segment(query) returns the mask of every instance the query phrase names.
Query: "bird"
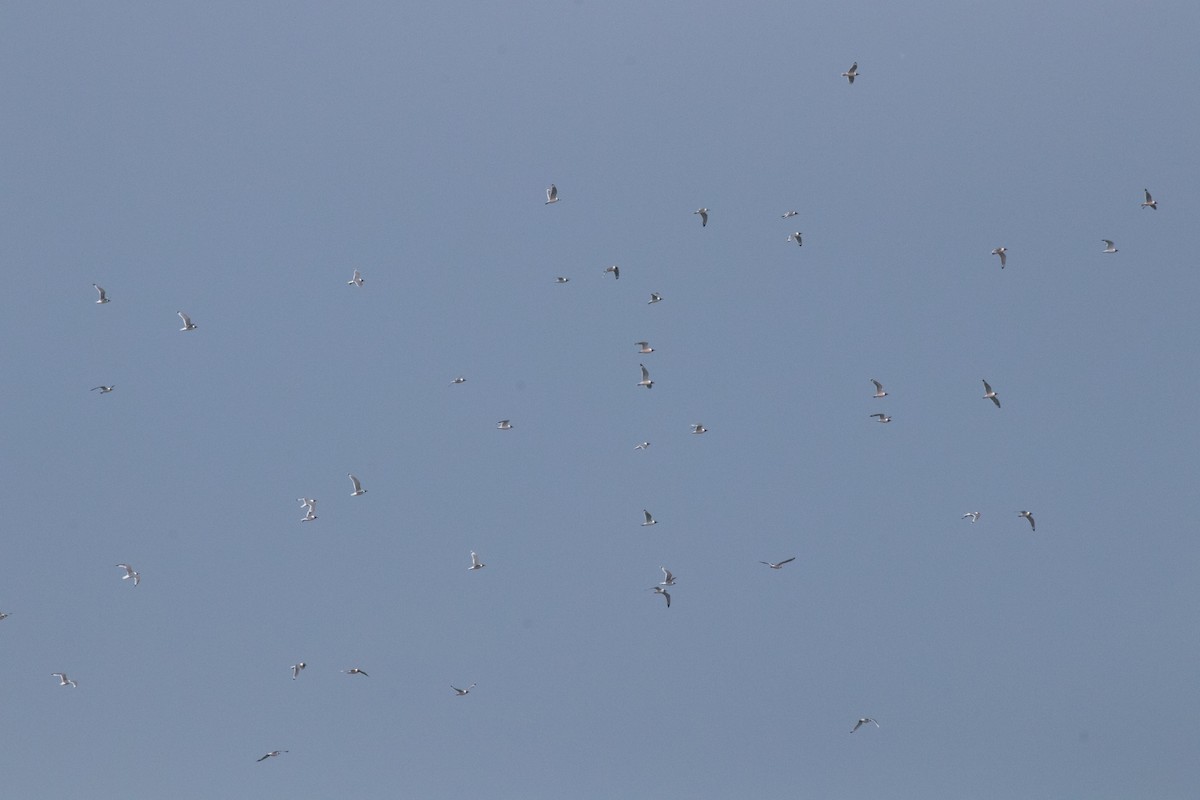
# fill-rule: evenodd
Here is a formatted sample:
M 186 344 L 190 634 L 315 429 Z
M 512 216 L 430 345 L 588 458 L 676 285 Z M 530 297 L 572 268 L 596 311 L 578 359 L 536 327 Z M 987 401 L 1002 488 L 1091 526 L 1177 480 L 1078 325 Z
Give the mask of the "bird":
M 888 423 L 892 421 L 892 417 L 888 415 L 881 413 L 875 413 L 875 414 L 868 415 L 873 418 L 877 418 L 878 422 L 883 423 Z
M 473 683 L 465 689 L 460 689 L 451 685 L 452 690 L 456 693 L 456 696 L 464 696 L 470 693 L 471 689 L 472 689 L 478 684 Z
M 795 241 L 798 246 L 802 246 L 802 233 L 796 232 L 791 234 L 787 237 L 787 241 Z
M 112 392 L 116 385 L 102 385 L 100 386 L 94 387 L 89 391 L 94 391 L 99 390 L 103 394 Z
M 654 382 L 650 377 L 647 368 L 645 368 L 644 364 L 640 364 L 642 376 L 642 379 L 635 385 L 647 387 L 647 389 L 651 389 L 654 383 Z
M 1119 251 L 1115 248 L 1113 240 L 1102 239 L 1101 241 L 1106 244 L 1106 248 L 1101 252 L 1108 254 L 1115 253 Z
M 547 199 L 545 204 L 552 204 L 558 202 L 558 192 L 555 185 L 551 184 L 546 190 L 546 195 Z
M 352 481 L 353 489 L 351 496 L 359 496 L 365 493 L 367 491 L 362 488 L 360 481 L 354 474 L 348 474 L 349 479 Z
M 798 211 L 790 210 L 786 212 L 780 217 L 786 219 L 798 215 Z
M 654 304 L 659 302 L 662 300 L 662 296 L 657 292 L 651 292 L 651 298 L 648 302 L 648 304 Z
M 481 569 L 487 565 L 480 561 L 476 553 L 473 550 L 470 554 L 471 558 L 471 565 L 468 569 L 468 571 L 472 571 Z
M 10 616 L 10 614 L 6 612 L 0 612 L 0 621 L 4 620 Z
M 699 423 L 693 423 L 691 433 L 696 435 L 706 433 L 708 429 Z
M 856 731 L 865 724 L 869 723 L 874 724 L 878 729 L 879 725 L 875 720 L 871 718 L 860 718 L 857 722 L 851 732 L 852 733 Z
M 850 85 L 852 85 L 856 77 L 859 75 L 857 62 L 855 62 L 848 71 L 842 73 L 841 77 L 847 77 Z
M 306 512 L 301 522 L 317 520 L 317 516 L 315 513 L 316 500 L 312 498 L 299 498 L 297 502 L 306 507 Z
M 675 586 L 676 580 L 672 572 L 663 566 L 659 566 L 664 575 L 664 580 L 658 585 L 663 586 Z
M 671 597 L 670 593 L 660 586 L 656 586 L 652 588 L 654 592 L 661 595 L 665 598 L 667 608 L 670 608 L 671 602 Z
M 644 450 L 648 448 L 651 444 L 649 441 L 639 442 L 635 447 L 635 450 Z
M 785 565 L 796 560 L 796 557 L 790 557 L 790 558 L 777 562 L 760 561 L 759 563 L 763 564 L 774 570 L 779 570 Z
M 347 670 L 343 670 L 343 672 L 349 675 L 361 675 L 365 677 L 370 677 L 367 673 L 358 667 L 354 667 Z
M 990 399 L 998 408 L 1002 407 L 997 395 L 985 379 L 984 378 L 983 383 L 985 390 L 985 394 L 982 399 Z
M 132 579 L 134 587 L 140 583 L 140 574 L 136 571 L 128 564 L 121 563 L 114 566 L 124 569 L 127 573 L 122 578 L 122 580 Z
M 654 352 L 654 348 L 650 346 L 648 342 L 644 341 L 635 342 L 635 346 L 639 348 L 638 352 L 641 354 L 648 354 Z
M 505 419 L 498 422 L 497 425 L 498 429 L 503 430 L 510 430 L 514 427 L 511 425 L 509 420 Z
M 702 220 L 702 227 L 706 227 L 708 216 L 708 208 L 701 208 L 696 211 L 692 214 L 699 214 Z
M 466 382 L 466 378 L 463 376 L 458 376 L 450 382 L 450 385 L 461 384 Z
M 644 509 L 644 513 L 645 521 L 640 525 L 645 526 L 649 526 L 657 524 L 657 522 L 652 516 L 648 510 Z
M 261 762 L 267 759 L 272 757 L 276 757 L 284 753 L 290 752 L 287 750 L 275 750 L 267 753 L 258 759 L 257 758 L 257 762 Z
M 302 661 L 298 663 L 291 666 L 293 681 L 297 678 L 300 672 L 306 668 L 306 662 Z
M 567 283 L 571 279 L 561 276 L 555 277 L 555 283 L 559 284 L 563 284 Z
M 1157 201 L 1153 200 L 1151 194 L 1148 189 L 1144 189 L 1145 197 L 1145 201 L 1140 204 L 1141 207 L 1149 207 L 1157 211 Z M 101 290 L 101 295 L 103 298 L 103 290 Z M 107 302 L 103 300 L 98 301 L 99 302 Z
M 95 302 L 98 304 L 104 304 L 110 302 L 108 297 L 104 288 L 94 283 L 93 286 L 97 291 L 99 296 Z M 1147 196 L 1149 198 L 1148 193 Z
M 347 285 L 353 285 L 361 288 L 365 282 L 361 275 L 360 270 L 354 269 L 352 279 L 347 282 Z
M 888 396 L 888 392 L 885 391 L 881 383 L 875 379 L 871 379 L 871 382 L 876 386 L 876 391 L 873 397 L 878 398 L 882 398 Z
M 612 273 L 614 275 L 614 279 L 619 279 L 619 266 L 615 265 L 611 265 L 603 270 L 604 274 Z
M 1001 262 L 1002 270 L 1005 266 L 1006 262 L 1006 258 L 1007 248 L 1003 246 L 995 248 L 991 251 L 991 254 L 999 256 Z
M 60 686 L 70 686 L 73 688 L 77 688 L 77 682 L 71 679 L 64 673 L 56 672 L 51 675 L 60 678 Z
M 1036 531 L 1035 521 L 1031 512 L 1025 511 L 1021 511 L 1017 513 L 1021 517 L 1025 518 L 1030 523 L 1032 531 Z
M 967 519 L 969 518 L 972 524 L 976 523 L 981 516 L 981 512 L 977 511 L 968 512 L 962 516 L 962 519 Z
M 182 331 L 190 331 L 195 330 L 197 326 L 193 324 L 189 316 L 183 312 L 177 312 L 183 323 L 184 327 L 179 330 Z

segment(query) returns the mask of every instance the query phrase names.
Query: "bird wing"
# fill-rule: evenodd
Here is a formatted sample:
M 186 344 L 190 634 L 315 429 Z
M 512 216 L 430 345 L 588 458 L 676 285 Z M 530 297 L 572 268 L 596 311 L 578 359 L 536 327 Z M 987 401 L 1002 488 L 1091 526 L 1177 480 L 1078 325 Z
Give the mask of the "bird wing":
M 644 514 L 646 522 L 650 522 L 653 520 L 652 516 L 648 510 L 644 510 Z
M 778 562 L 778 565 L 781 566 L 789 563 L 797 559 L 795 558 L 797 557 L 790 557 L 790 558 L 783 560 L 780 562 Z
M 875 386 L 877 390 L 878 391 L 882 391 L 883 387 L 881 383 L 874 379 L 871 379 L 871 381 Z
M 189 327 L 193 324 L 192 323 L 189 316 L 183 312 L 179 310 L 178 315 L 186 326 Z
M 551 202 L 557 199 L 557 192 L 556 185 L 553 184 L 546 190 L 547 200 Z
M 649 374 L 647 368 L 644 367 L 644 365 L 640 365 L 642 374 L 642 381 L 649 381 Z
M 982 380 L 983 384 L 985 388 L 985 392 L 989 394 L 993 393 L 992 389 L 986 380 Z
M 352 481 L 353 487 L 356 492 L 361 491 L 361 484 L 359 480 L 356 476 L 352 474 L 348 474 L 349 479 Z
M 1001 404 L 998 398 L 993 394 L 994 395 L 990 398 L 997 408 L 1001 408 Z

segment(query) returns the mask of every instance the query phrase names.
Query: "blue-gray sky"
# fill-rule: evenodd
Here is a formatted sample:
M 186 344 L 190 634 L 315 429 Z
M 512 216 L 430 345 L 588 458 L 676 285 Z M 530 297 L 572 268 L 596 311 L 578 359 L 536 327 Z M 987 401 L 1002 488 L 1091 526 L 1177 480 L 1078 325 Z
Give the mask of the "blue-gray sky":
M 24 797 L 610 797 L 1191 798 L 1199 781 L 1196 492 L 1196 260 L 1198 11 L 1194 3 L 922 3 L 896 5 L 629 3 L 210 3 L 5 3 L 0 13 L 0 250 L 8 281 L 0 306 L 3 376 L 0 602 L 1 770 L 7 792 Z M 678 575 L 670 609 L 650 592 L 663 564 Z M 317 497 L 319 520 L 301 525 L 300 496 Z M 122 582 L 118 561 L 135 565 L 143 583 Z M 982 377 L 1000 393 L 1001 410 L 982 398 Z M 639 362 L 651 369 L 653 390 L 637 388 Z M 351 498 L 348 471 L 360 476 L 368 494 Z M 779 572 L 757 563 L 798 557 Z M 861 715 L 882 727 L 849 732 Z M 199 326 L 180 334 L 179 309 Z M 472 549 L 488 567 L 468 573 Z M 1161 207 L 1139 208 L 1146 187 Z

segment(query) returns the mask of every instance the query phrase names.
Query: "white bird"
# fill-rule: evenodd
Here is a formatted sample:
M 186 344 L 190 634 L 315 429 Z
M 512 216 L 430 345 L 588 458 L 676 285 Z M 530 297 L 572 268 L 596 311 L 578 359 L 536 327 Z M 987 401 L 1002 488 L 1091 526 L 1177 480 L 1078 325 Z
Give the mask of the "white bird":
M 561 276 L 555 277 L 555 283 L 560 284 L 564 284 L 569 282 L 569 278 Z
M 657 522 L 652 516 L 649 511 L 644 509 L 644 513 L 645 521 L 640 525 L 645 526 L 649 526 L 657 524 Z
M 1148 189 L 1144 189 L 1145 197 L 1145 201 L 1140 204 L 1141 207 L 1149 207 L 1157 211 L 1157 201 L 1154 201 Z M 102 295 L 103 297 L 103 290 L 101 290 Z M 101 300 L 96 302 L 102 302 Z
M 347 282 L 347 285 L 353 285 L 361 288 L 365 282 L 361 275 L 360 270 L 354 269 L 352 279 Z
M 468 571 L 472 571 L 481 569 L 487 565 L 480 561 L 476 553 L 473 550 L 470 554 L 471 558 L 471 565 L 468 569 Z
M 1006 258 L 1007 248 L 1002 246 L 992 249 L 991 254 L 999 256 L 1001 262 L 1002 270 L 1005 266 L 1006 262 Z
M 868 415 L 873 418 L 877 418 L 877 421 L 881 423 L 888 423 L 892 421 L 892 417 L 888 415 L 881 413 L 875 413 L 875 414 Z
M 98 304 L 104 304 L 110 302 L 103 287 L 93 283 L 93 287 L 97 290 L 99 297 L 95 302 Z
M 359 496 L 365 493 L 367 491 L 362 488 L 360 481 L 354 474 L 348 474 L 349 479 L 352 481 L 353 489 L 351 496 Z
M 851 732 L 855 732 L 862 726 L 869 723 L 874 724 L 878 729 L 879 725 L 875 720 L 871 718 L 860 718 L 857 722 Z
M 183 323 L 184 327 L 179 330 L 182 331 L 190 331 L 195 330 L 197 326 L 193 324 L 189 316 L 183 312 L 177 312 Z
M 779 570 L 785 565 L 797 559 L 794 557 L 790 557 L 790 558 L 777 562 L 760 561 L 759 563 L 763 564 L 774 570 Z
M 258 759 L 257 758 L 257 762 L 261 762 L 267 759 L 272 757 L 276 757 L 284 753 L 290 752 L 287 750 L 275 750 L 267 753 Z
M 303 661 L 298 663 L 291 666 L 291 668 L 293 675 L 293 681 L 297 678 L 300 672 L 306 668 L 306 662 Z
M 460 689 L 451 685 L 452 690 L 456 693 L 456 696 L 464 696 L 470 693 L 471 689 L 472 689 L 478 684 L 473 683 L 465 689 Z
M 664 580 L 658 585 L 663 586 L 675 586 L 676 580 L 672 572 L 663 566 L 659 566 L 664 575 Z
M 843 77 L 847 77 L 850 85 L 852 85 L 856 77 L 859 75 L 857 62 L 855 62 L 850 69 L 840 75 Z
M 639 348 L 638 353 L 643 354 L 648 354 L 654 352 L 654 348 L 650 346 L 648 342 L 644 341 L 634 343 Z
M 303 522 L 316 520 L 317 518 L 315 511 L 316 500 L 312 498 L 299 498 L 298 501 L 302 506 L 306 507 L 306 512 L 301 521 Z
M 655 586 L 657 587 L 653 587 L 653 591 L 658 594 L 662 595 L 665 599 L 667 608 L 670 608 L 671 602 L 671 597 L 670 593 L 660 586 Z
M 652 388 L 654 381 L 650 379 L 649 373 L 646 367 L 640 364 L 642 376 L 642 379 L 636 385 L 645 387 L 648 389 Z
M 645 441 L 635 445 L 635 449 L 645 450 L 649 447 L 651 443 L 647 441 Z
M 651 298 L 648 302 L 648 304 L 654 304 L 659 302 L 662 300 L 662 296 L 656 292 L 651 292 Z
M 1106 244 L 1106 248 L 1101 252 L 1108 254 L 1115 253 L 1119 251 L 1114 247 L 1114 243 L 1112 240 L 1103 239 L 1100 240 Z
M 552 204 L 558 202 L 558 192 L 555 185 L 551 184 L 546 190 L 546 195 L 547 199 L 545 204 Z
M 985 394 L 982 399 L 990 399 L 999 409 L 1001 405 L 997 395 L 987 381 L 982 380 L 985 390 Z
M 795 241 L 798 246 L 802 246 L 802 233 L 796 232 L 791 234 L 787 237 L 787 241 Z
M 707 208 L 701 208 L 696 211 L 692 214 L 697 214 L 701 216 L 702 222 L 702 227 L 706 227 L 708 216 L 708 212 Z
M 699 423 L 693 423 L 691 434 L 701 434 L 706 433 L 708 429 Z
M 888 396 L 888 392 L 885 391 L 881 383 L 875 379 L 871 379 L 871 382 L 876 386 L 876 391 L 873 397 L 878 398 L 882 398 Z
M 347 670 L 343 670 L 343 672 L 349 675 L 361 675 L 365 677 L 369 677 L 368 673 L 357 667 L 355 667 Z
M 112 392 L 116 385 L 102 385 L 93 388 L 89 391 L 94 391 L 99 390 L 103 394 Z
M 1019 516 L 1025 518 L 1030 523 L 1032 531 L 1036 531 L 1036 527 L 1034 519 L 1031 512 L 1026 511 L 1017 512 Z
M 134 587 L 140 583 L 140 574 L 133 569 L 130 565 L 122 563 L 114 566 L 124 569 L 127 573 L 122 578 L 122 580 L 132 579 Z
M 10 614 L 6 612 L 0 612 L 0 621 L 4 620 L 10 616 Z
M 619 279 L 619 266 L 615 265 L 611 265 L 603 270 L 603 273 L 606 274 L 610 273 L 614 275 L 614 279 Z
M 498 429 L 503 430 L 511 430 L 513 427 L 508 419 L 499 421 L 497 425 Z
M 962 516 L 962 519 L 967 519 L 969 518 L 972 524 L 976 523 L 981 516 L 981 512 L 977 511 L 968 512 Z
M 51 675 L 60 678 L 60 686 L 70 686 L 73 688 L 77 688 L 77 682 L 71 679 L 64 673 L 56 672 Z
M 451 381 L 451 385 L 466 383 L 466 378 L 463 376 L 459 376 Z
M 793 210 L 789 210 L 780 217 L 786 219 L 798 215 L 798 211 Z

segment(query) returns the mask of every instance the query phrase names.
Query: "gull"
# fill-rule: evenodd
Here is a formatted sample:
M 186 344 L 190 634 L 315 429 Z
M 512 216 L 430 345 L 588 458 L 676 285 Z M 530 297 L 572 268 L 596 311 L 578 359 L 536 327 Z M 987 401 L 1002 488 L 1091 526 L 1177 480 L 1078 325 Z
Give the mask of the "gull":
M 1119 251 L 1114 247 L 1114 243 L 1112 240 L 1102 239 L 1101 241 L 1106 244 L 1106 248 L 1101 252 L 1108 254 L 1115 253 Z
M 693 423 L 691 434 L 701 434 L 706 433 L 708 429 L 699 423 Z
M 464 696 L 470 693 L 471 689 L 472 689 L 478 684 L 473 683 L 465 689 L 460 689 L 451 685 L 452 690 L 456 693 L 456 696 Z
M 873 397 L 878 398 L 882 398 L 887 396 L 889 394 L 884 389 L 881 383 L 875 379 L 871 379 L 871 382 L 876 386 L 876 391 Z
M 357 667 L 355 667 L 347 670 L 343 670 L 346 674 L 351 675 L 361 675 L 365 677 L 369 677 L 368 673 Z
M 180 331 L 190 331 L 195 330 L 197 326 L 193 324 L 189 316 L 180 310 L 177 314 L 183 322 L 184 326 Z
M 611 273 L 614 275 L 614 279 L 619 279 L 619 266 L 613 265 L 604 269 L 603 272 L 605 274 Z
M 102 385 L 95 387 L 89 391 L 94 391 L 99 390 L 103 394 L 112 392 L 116 385 Z
M 558 192 L 555 185 L 551 184 L 546 190 L 546 195 L 547 199 L 545 204 L 552 204 L 558 202 Z
M 1026 519 L 1030 523 L 1032 531 L 1036 531 L 1036 527 L 1034 519 L 1031 512 L 1025 511 L 1019 511 L 1018 515 Z
M 110 302 L 103 287 L 93 283 L 93 287 L 97 290 L 99 297 L 95 302 L 98 304 L 104 304 Z M 1147 192 L 1147 198 L 1149 198 L 1149 194 Z
M 671 597 L 670 593 L 660 586 L 655 586 L 657 587 L 653 587 L 653 591 L 657 594 L 662 595 L 665 599 L 667 608 L 670 608 L 671 601 Z
M 635 385 L 640 386 L 645 386 L 648 390 L 652 388 L 654 381 L 650 379 L 649 373 L 643 364 L 640 364 L 642 375 L 642 380 Z
M 300 672 L 306 668 L 306 662 L 303 661 L 298 663 L 291 666 L 291 668 L 293 675 L 293 681 L 297 678 Z
M 472 565 L 468 569 L 468 571 L 472 571 L 481 569 L 487 565 L 480 561 L 476 553 L 473 551 L 470 553 Z
M 639 342 L 635 342 L 635 346 L 639 348 L 638 352 L 641 354 L 648 354 L 654 352 L 654 348 L 650 347 L 649 343 L 645 341 L 641 341 Z
M 676 580 L 672 572 L 663 566 L 659 566 L 664 575 L 664 580 L 658 585 L 663 586 L 675 586 Z
M 702 220 L 702 227 L 706 227 L 708 216 L 708 212 L 707 208 L 701 208 L 696 211 L 692 214 L 699 214 Z
M 654 304 L 659 302 L 662 300 L 662 296 L 656 292 L 651 292 L 651 298 L 648 302 L 648 304 Z
M 790 557 L 790 558 L 777 562 L 760 561 L 759 563 L 763 564 L 774 570 L 779 570 L 785 565 L 797 559 L 794 557 Z
M 798 215 L 798 211 L 793 210 L 789 210 L 780 217 L 786 219 Z
M 635 445 L 635 450 L 644 450 L 648 448 L 651 443 L 647 441 L 645 441 Z
M 877 418 L 879 423 L 888 423 L 892 421 L 892 417 L 888 415 L 881 413 L 876 413 L 874 414 L 868 415 L 873 418 Z
M 649 526 L 657 524 L 657 522 L 652 516 L 648 510 L 644 509 L 644 513 L 645 521 L 640 525 L 645 526 Z
M 10 616 L 10 614 L 6 612 L 0 612 L 0 621 L 4 620 Z
M 122 580 L 132 579 L 134 587 L 140 583 L 140 574 L 133 569 L 130 565 L 122 563 L 114 566 L 124 569 L 127 573 L 122 578 Z
M 1145 201 L 1140 204 L 1141 207 L 1149 207 L 1157 211 L 1157 201 L 1154 201 L 1148 189 L 1144 189 L 1145 197 Z M 101 290 L 101 295 L 103 298 L 103 290 Z M 100 300 L 99 302 L 107 302 L 104 300 Z
M 358 287 L 362 287 L 364 283 L 364 280 L 361 275 L 360 270 L 354 269 L 352 279 L 347 282 L 347 285 L 353 285 Z
M 967 519 L 969 518 L 972 524 L 976 523 L 981 516 L 981 512 L 977 511 L 968 512 L 962 516 L 962 519 Z
M 787 237 L 787 241 L 795 241 L 798 246 L 802 246 L 802 233 L 796 232 L 791 234 Z
M 257 758 L 257 762 L 261 762 L 267 759 L 272 757 L 276 757 L 284 753 L 290 752 L 287 750 L 275 750 L 267 753 L 258 759 Z
M 317 517 L 315 510 L 316 500 L 312 498 L 299 498 L 298 502 L 306 507 L 306 513 L 301 522 L 317 520 Z
M 51 675 L 60 678 L 60 686 L 70 686 L 73 688 L 77 688 L 77 682 L 71 679 L 64 673 L 56 672 Z
M 564 284 L 570 281 L 568 277 L 559 276 L 554 279 L 557 284 Z
M 871 718 L 860 718 L 857 722 L 851 732 L 857 731 L 859 727 L 863 726 L 865 724 L 869 723 L 874 724 L 878 729 L 879 725 L 875 720 Z
M 459 376 L 451 381 L 451 385 L 466 383 L 466 378 L 463 376 Z
M 990 399 L 999 409 L 1001 405 L 997 395 L 986 380 L 982 380 L 985 390 L 985 394 L 982 399 Z
M 1006 262 L 1006 258 L 1007 248 L 1002 246 L 995 248 L 991 251 L 991 255 L 998 255 L 1000 258 L 1002 269 L 1005 267 Z
M 847 77 L 850 85 L 852 85 L 856 77 L 859 75 L 857 62 L 855 62 L 850 69 L 840 75 L 843 77 Z
M 353 491 L 351 496 L 358 496 L 363 494 L 367 491 L 362 488 L 360 481 L 354 474 L 348 474 L 349 479 L 352 481 L 354 491 Z
M 497 423 L 498 429 L 503 430 L 510 430 L 514 427 L 510 423 L 510 421 L 506 419 L 507 420 L 502 420 Z

